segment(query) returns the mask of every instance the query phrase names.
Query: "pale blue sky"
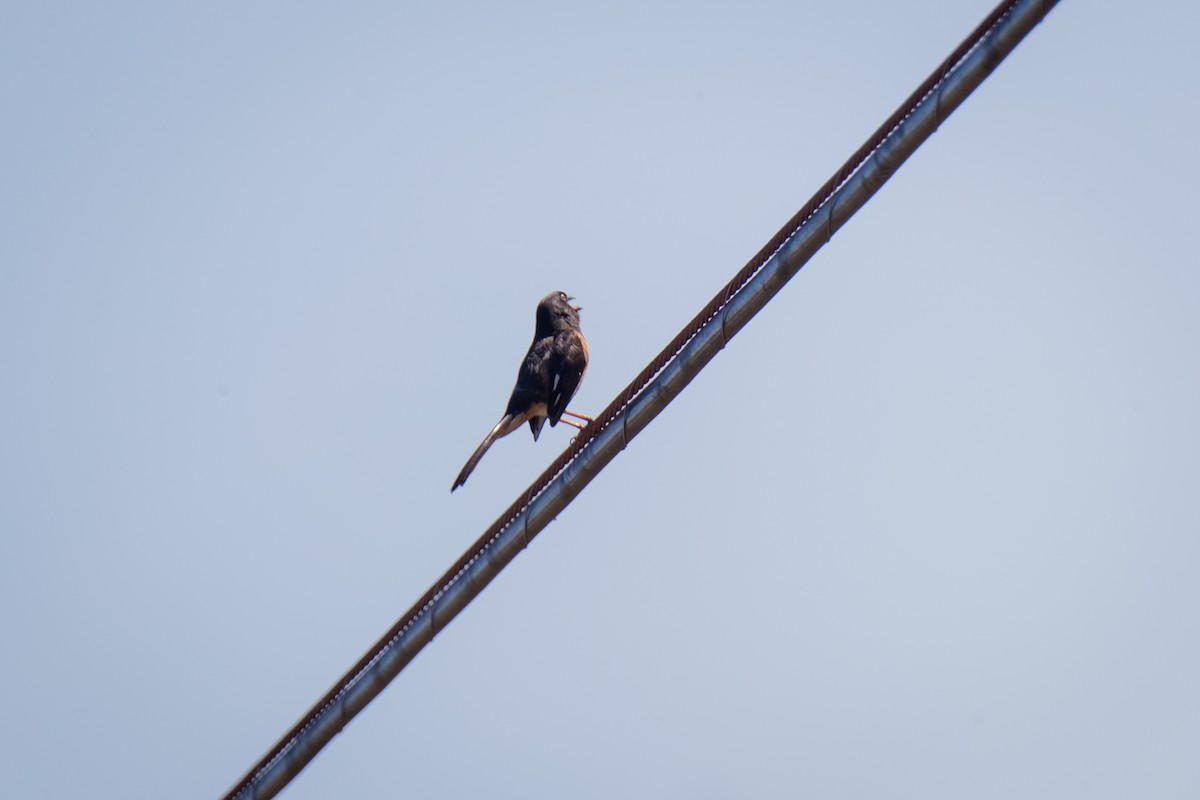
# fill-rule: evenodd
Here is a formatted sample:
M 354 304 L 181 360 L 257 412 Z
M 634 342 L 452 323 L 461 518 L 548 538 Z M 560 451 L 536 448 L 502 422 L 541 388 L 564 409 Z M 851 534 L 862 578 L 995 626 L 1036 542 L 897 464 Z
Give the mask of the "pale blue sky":
M 447 492 L 459 466 L 502 412 L 542 294 L 560 288 L 579 297 L 593 362 L 574 406 L 598 412 L 988 12 L 992 0 L 835 3 L 645 4 L 10 3 L 0 14 L 0 376 L 0 676 L 10 692 L 0 742 L 0 797 L 216 797 L 235 781 L 567 444 L 563 428 L 499 441 L 461 492 Z M 286 797 L 699 798 L 1194 798 L 1200 791 L 1200 379 L 1194 142 L 1200 96 L 1195 4 L 1064 1 L 882 191 L 639 439 L 289 787 Z

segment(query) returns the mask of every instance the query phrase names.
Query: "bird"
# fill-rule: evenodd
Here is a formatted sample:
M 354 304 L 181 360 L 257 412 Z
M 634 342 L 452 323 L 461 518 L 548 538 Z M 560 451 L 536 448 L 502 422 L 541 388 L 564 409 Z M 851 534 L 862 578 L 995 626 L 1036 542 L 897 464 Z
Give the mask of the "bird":
M 518 429 L 527 421 L 536 442 L 546 421 L 553 427 L 560 421 L 580 429 L 593 418 L 567 410 L 566 406 L 575 394 L 587 369 L 589 357 L 588 344 L 581 330 L 579 313 L 583 307 L 570 304 L 575 298 L 561 291 L 554 291 L 542 298 L 536 308 L 535 331 L 533 341 L 519 368 L 515 384 L 504 415 L 486 436 L 467 461 L 452 485 L 451 492 L 463 485 L 494 441 Z M 567 419 L 564 415 L 583 421 L 579 422 Z

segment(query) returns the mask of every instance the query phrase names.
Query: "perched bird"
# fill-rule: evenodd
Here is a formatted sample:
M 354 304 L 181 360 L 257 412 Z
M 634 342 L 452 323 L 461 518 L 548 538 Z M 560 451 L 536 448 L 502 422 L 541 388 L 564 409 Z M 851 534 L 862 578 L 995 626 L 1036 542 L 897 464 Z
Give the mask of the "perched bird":
M 505 414 L 487 435 L 468 460 L 453 484 L 451 492 L 464 484 L 480 460 L 495 440 L 516 430 L 527 421 L 536 441 L 544 424 L 548 419 L 552 427 L 560 421 L 582 430 L 584 424 L 563 418 L 563 414 L 588 422 L 592 421 L 590 417 L 567 410 L 566 406 L 577 390 L 586 370 L 589 356 L 588 345 L 580 329 L 579 314 L 581 307 L 570 305 L 573 298 L 562 292 L 552 292 L 543 298 L 537 305 L 534 339 L 521 365 Z

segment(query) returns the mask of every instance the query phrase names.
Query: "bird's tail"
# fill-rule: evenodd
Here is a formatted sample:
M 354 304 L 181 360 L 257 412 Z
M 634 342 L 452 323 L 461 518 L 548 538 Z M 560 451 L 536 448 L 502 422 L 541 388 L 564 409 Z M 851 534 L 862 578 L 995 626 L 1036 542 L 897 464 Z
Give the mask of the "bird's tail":
M 518 420 L 514 415 L 508 414 L 501 419 L 488 434 L 472 454 L 460 472 L 451 488 L 451 493 L 464 484 L 481 459 L 496 439 L 506 435 L 519 427 L 523 420 Z

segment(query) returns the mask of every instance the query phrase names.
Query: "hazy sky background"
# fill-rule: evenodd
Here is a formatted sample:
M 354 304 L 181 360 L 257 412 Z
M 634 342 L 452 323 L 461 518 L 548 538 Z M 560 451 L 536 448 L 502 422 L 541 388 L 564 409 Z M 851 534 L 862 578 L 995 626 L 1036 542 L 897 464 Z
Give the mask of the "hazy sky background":
M 215 797 L 230 787 L 568 443 L 564 428 L 499 441 L 461 492 L 447 491 L 463 461 L 502 412 L 542 294 L 561 288 L 580 298 L 593 361 L 574 407 L 598 412 L 991 9 L 992 0 L 840 3 L 8 3 L 0 13 L 0 616 L 6 709 L 0 735 L 0 797 Z M 636 442 L 290 786 L 286 797 L 697 798 L 1193 798 L 1200 794 L 1200 275 L 1195 254 L 1200 13 L 1195 3 L 1062 2 L 993 76 Z

